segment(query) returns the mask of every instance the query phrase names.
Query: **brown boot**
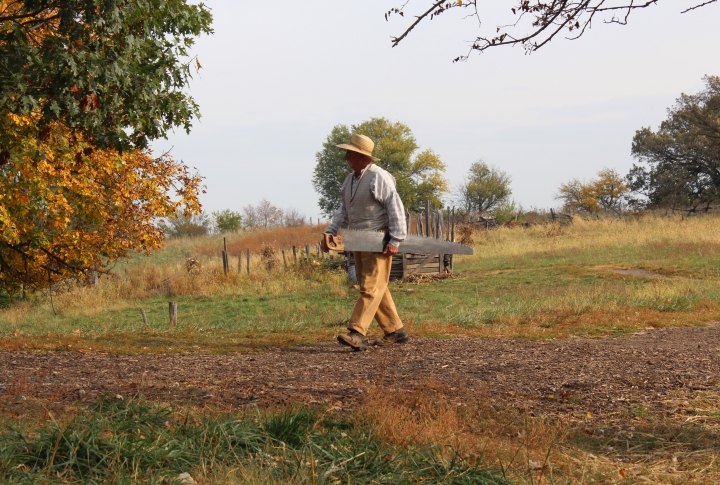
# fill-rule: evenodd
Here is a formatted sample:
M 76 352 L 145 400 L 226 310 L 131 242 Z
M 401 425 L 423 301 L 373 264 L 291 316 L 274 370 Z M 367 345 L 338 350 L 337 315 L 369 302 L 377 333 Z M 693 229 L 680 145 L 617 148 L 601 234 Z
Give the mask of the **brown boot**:
M 356 350 L 365 350 L 368 345 L 368 341 L 366 337 L 356 331 L 351 331 L 347 334 L 343 335 L 339 335 L 337 338 L 340 344 L 348 346 Z
M 379 346 L 383 346 L 398 343 L 405 343 L 409 341 L 409 337 L 405 328 L 401 328 L 401 329 L 391 333 L 387 334 L 381 339 L 375 340 L 375 345 Z

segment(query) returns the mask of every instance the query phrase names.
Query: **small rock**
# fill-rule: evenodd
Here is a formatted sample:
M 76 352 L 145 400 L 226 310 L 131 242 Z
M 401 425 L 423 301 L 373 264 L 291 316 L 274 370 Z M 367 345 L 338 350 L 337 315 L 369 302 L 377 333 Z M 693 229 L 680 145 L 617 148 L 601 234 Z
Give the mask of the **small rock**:
M 197 483 L 196 482 L 190 474 L 186 472 L 179 474 L 176 478 L 177 481 L 182 485 L 194 485 Z
M 124 400 L 123 396 L 122 396 L 119 394 L 118 394 L 114 397 L 119 400 Z

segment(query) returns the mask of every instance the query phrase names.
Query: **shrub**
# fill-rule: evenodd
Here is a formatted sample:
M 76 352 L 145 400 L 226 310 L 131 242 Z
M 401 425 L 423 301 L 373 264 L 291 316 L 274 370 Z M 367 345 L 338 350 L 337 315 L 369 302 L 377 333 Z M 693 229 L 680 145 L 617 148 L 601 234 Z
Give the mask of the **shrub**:
M 240 229 L 242 225 L 242 215 L 238 212 L 227 209 L 224 210 L 213 212 L 212 215 L 215 221 L 215 225 L 219 233 L 225 233 L 234 232 Z
M 159 226 L 167 238 L 194 237 L 208 235 L 211 227 L 211 218 L 205 213 L 189 216 L 185 215 L 182 211 L 178 211 L 175 216 L 160 221 Z

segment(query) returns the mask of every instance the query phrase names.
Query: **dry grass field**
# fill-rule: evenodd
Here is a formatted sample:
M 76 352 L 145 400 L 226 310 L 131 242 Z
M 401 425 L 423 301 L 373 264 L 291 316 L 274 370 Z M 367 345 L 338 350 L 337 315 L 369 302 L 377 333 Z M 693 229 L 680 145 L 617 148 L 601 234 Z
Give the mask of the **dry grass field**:
M 133 431 L 160 444 L 174 440 L 180 432 L 211 442 L 215 460 L 187 439 L 187 460 L 149 469 L 145 475 L 114 461 L 98 481 L 158 483 L 186 470 L 202 483 L 368 483 L 373 481 L 445 483 L 644 483 L 719 483 L 720 388 L 714 376 L 720 357 L 717 335 L 702 327 L 720 319 L 720 217 L 575 220 L 572 224 L 506 228 L 474 233 L 476 255 L 455 259 L 456 277 L 430 283 L 392 283 L 391 290 L 411 335 L 427 338 L 400 355 L 389 351 L 338 354 L 331 342 L 344 328 L 356 294 L 341 271 L 313 253 L 284 267 L 280 250 L 318 241 L 320 226 L 228 236 L 229 254 L 251 248 L 251 271 L 237 274 L 237 257 L 231 257 L 231 274 L 224 276 L 220 260 L 222 237 L 171 241 L 165 250 L 118 265 L 97 286 L 71 285 L 21 301 L 0 312 L 0 342 L 9 369 L 15 369 L 0 387 L 2 418 L 19 432 L 39 438 L 34 449 L 49 449 L 25 470 L 9 456 L 10 444 L 0 454 L 0 474 L 7 480 L 46 478 L 50 484 L 101 473 L 67 463 L 64 470 L 49 459 L 65 441 L 84 447 L 60 432 L 96 415 L 100 437 L 125 433 L 116 429 L 124 412 L 138 413 L 167 431 Z M 97 395 L 78 395 L 77 383 L 100 367 L 114 368 L 120 362 L 140 362 L 136 371 L 91 378 L 125 398 L 129 411 L 104 412 Z M 434 342 L 446 342 L 456 360 L 476 347 L 487 348 L 472 361 L 474 380 L 471 386 L 442 377 L 441 353 L 425 351 Z M 539 382 L 575 382 L 588 368 L 582 360 L 618 362 L 596 369 L 591 387 L 544 390 Z M 340 357 L 364 362 L 368 381 L 347 380 L 332 363 Z M 32 351 L 60 351 L 77 356 L 58 368 L 33 362 Z M 149 368 L 172 377 L 174 367 L 190 374 L 178 383 L 158 380 L 155 394 L 144 388 Z M 698 327 L 680 351 L 673 343 L 672 327 Z M 169 326 L 167 301 L 178 301 L 178 327 Z M 424 368 L 410 384 L 394 367 Z M 253 386 L 223 369 L 245 374 L 264 369 Z M 640 346 L 634 333 L 664 336 Z M 75 377 L 62 384 L 70 361 L 77 361 Z M 236 360 L 264 363 L 262 367 L 233 367 Z M 80 461 L 69 444 L 65 463 Z M 363 389 L 359 396 L 345 396 L 339 389 Z M 259 256 L 267 246 L 275 249 L 275 259 Z M 183 415 L 196 428 L 176 427 Z M 299 349 L 320 353 L 312 363 Z M 638 382 L 637 366 L 652 376 Z M 619 343 L 593 346 L 587 338 Z M 694 381 L 708 374 L 702 386 L 690 385 L 690 373 Z M 546 344 L 571 350 L 547 353 Z M 205 390 L 215 382 L 228 393 Z M 143 441 L 135 449 L 159 451 Z M 139 309 L 146 311 L 149 325 L 144 327 Z M 286 370 L 293 367 L 307 371 L 296 376 Z M 327 390 L 310 391 L 328 379 Z M 546 353 L 550 361 L 533 362 Z M 130 452 L 112 448 L 118 457 Z M 188 272 L 189 259 L 199 262 Z
M 433 336 L 454 335 L 541 338 L 606 335 L 631 332 L 648 327 L 703 324 L 720 318 L 720 228 L 715 217 L 577 221 L 568 226 L 538 225 L 527 228 L 504 228 L 475 234 L 475 256 L 456 258 L 456 278 L 430 284 L 393 284 L 392 290 L 402 317 L 413 334 Z M 333 270 L 327 260 L 318 259 L 312 248 L 309 261 L 300 252 L 306 243 L 317 242 L 321 227 L 307 227 L 288 230 L 262 231 L 228 237 L 231 273 L 223 276 L 220 256 L 222 237 L 168 241 L 168 248 L 149 257 L 140 256 L 115 267 L 111 275 L 101 278 L 99 288 L 83 285 L 54 288 L 51 300 L 45 293 L 0 311 L 0 344 L 8 348 L 62 348 L 68 345 L 125 352 L 181 350 L 193 345 L 209 350 L 315 342 L 330 339 L 342 330 L 356 295 L 341 270 Z M 248 276 L 243 256 L 241 275 L 237 273 L 237 250 L 251 248 L 251 272 Z M 179 302 L 179 326 L 171 328 L 167 316 L 169 299 Z M 269 246 L 276 252 L 270 260 L 260 258 L 262 249 Z M 145 309 L 150 327 L 144 328 L 139 309 Z M 280 250 L 285 249 L 290 270 L 285 270 Z M 299 260 L 295 264 L 289 247 L 297 246 Z M 191 271 L 186 270 L 189 259 L 199 262 Z M 140 345 L 146 339 L 152 345 Z

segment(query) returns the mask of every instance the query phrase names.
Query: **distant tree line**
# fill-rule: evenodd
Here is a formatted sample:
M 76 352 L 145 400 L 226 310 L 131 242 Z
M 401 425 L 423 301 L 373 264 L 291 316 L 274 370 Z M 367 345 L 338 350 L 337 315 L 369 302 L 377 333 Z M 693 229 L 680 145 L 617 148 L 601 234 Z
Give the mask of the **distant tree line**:
M 626 176 L 621 176 L 616 170 L 605 168 L 598 173 L 597 178 L 586 181 L 575 179 L 560 186 L 556 198 L 562 201 L 565 211 L 594 215 L 606 212 L 619 213 L 626 210 L 659 209 L 690 212 L 707 212 L 720 205 L 720 77 L 707 75 L 704 79 L 705 89 L 694 95 L 682 94 L 668 111 L 667 119 L 663 121 L 656 132 L 646 126 L 637 131 L 633 139 L 631 153 L 637 162 Z
M 611 168 L 604 168 L 589 180 L 573 179 L 560 185 L 555 196 L 562 204 L 560 210 L 568 213 L 595 216 L 606 214 L 617 215 L 628 211 L 651 210 L 659 209 L 689 212 L 706 212 L 720 207 L 720 76 L 707 76 L 703 80 L 706 87 L 695 95 L 682 94 L 668 111 L 667 118 L 656 131 L 646 126 L 637 131 L 633 139 L 631 152 L 636 161 L 629 173 L 624 175 Z M 500 223 L 516 218 L 522 209 L 511 200 L 510 176 L 505 172 L 480 160 L 471 165 L 466 176 L 456 189 L 453 200 L 464 213 L 489 213 Z
M 199 214 L 187 215 L 179 211 L 174 216 L 163 219 L 158 223 L 166 236 L 171 238 L 205 236 L 211 234 L 223 234 L 236 232 L 242 230 L 267 229 L 271 228 L 300 226 L 310 223 L 309 219 L 294 207 L 282 209 L 275 206 L 264 198 L 256 205 L 249 204 L 242 208 L 241 212 L 226 209 L 208 214 L 204 212 Z

